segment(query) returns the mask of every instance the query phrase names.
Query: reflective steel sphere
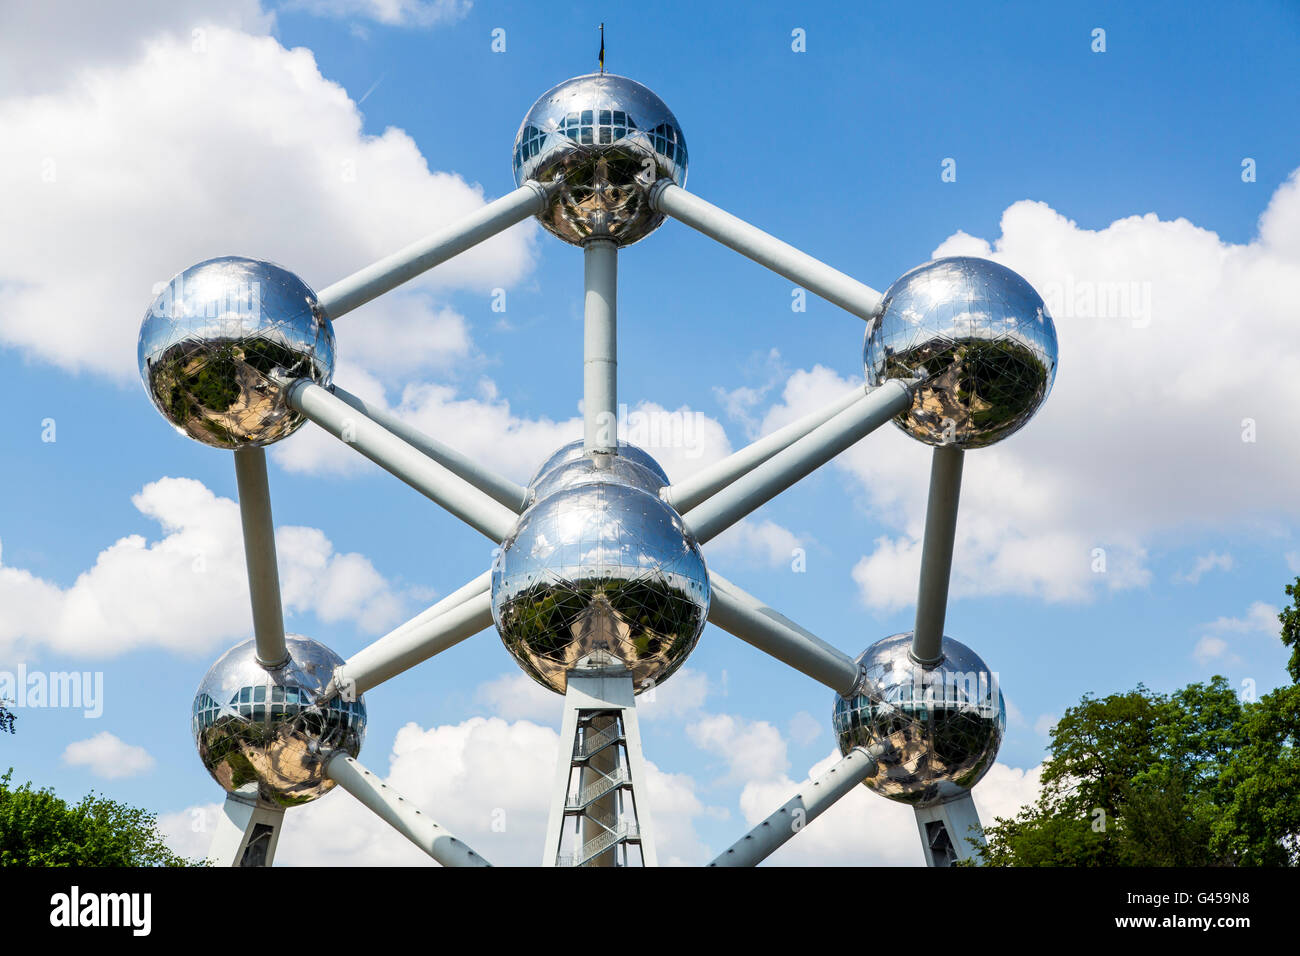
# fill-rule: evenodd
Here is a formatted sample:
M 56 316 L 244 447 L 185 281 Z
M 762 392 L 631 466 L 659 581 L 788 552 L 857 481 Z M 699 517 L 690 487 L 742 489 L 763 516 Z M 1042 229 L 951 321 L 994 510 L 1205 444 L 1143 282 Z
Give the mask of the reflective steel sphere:
M 899 278 L 885 293 L 881 314 L 868 326 L 864 357 L 868 382 L 876 386 L 890 379 L 929 376 L 916 390 L 913 406 L 894 419 L 901 429 L 927 444 L 979 448 L 998 442 L 1022 427 L 1045 401 L 1055 378 L 1058 348 L 1054 324 L 1041 297 L 1020 275 L 1001 265 L 978 257 L 948 257 L 922 265 Z
M 578 439 L 562 446 L 547 459 L 534 474 L 528 485 L 529 490 L 536 490 L 542 479 L 559 466 L 585 459 L 584 440 Z M 620 440 L 618 446 L 618 456 L 648 470 L 660 484 L 653 489 L 656 494 L 661 486 L 669 484 L 669 479 L 659 463 L 648 453 L 637 446 Z
M 366 712 L 363 697 L 349 703 L 335 696 L 322 706 L 318 696 L 343 660 L 325 646 L 303 637 L 289 636 L 286 640 L 291 660 L 281 668 L 269 670 L 256 663 L 256 646 L 251 640 L 235 646 L 215 663 L 202 680 L 193 703 L 192 730 L 201 760 L 215 780 L 228 792 L 259 798 L 284 807 L 307 803 L 331 789 L 335 783 L 324 776 L 325 761 L 338 749 L 357 757 L 365 734 Z
M 632 457 L 622 454 L 593 453 L 558 465 L 548 470 L 531 485 L 532 501 L 540 500 L 561 489 L 589 483 L 612 482 L 631 486 L 657 496 L 660 490 L 666 483 L 658 472 L 640 463 Z
M 181 433 L 212 446 L 227 449 L 250 445 L 267 445 L 289 435 L 303 423 L 303 417 L 285 404 L 281 388 L 270 376 L 277 371 L 291 378 L 305 377 L 326 387 L 332 379 L 335 348 L 331 323 L 317 305 L 315 293 L 295 275 L 270 262 L 237 257 L 222 257 L 200 263 L 175 276 L 154 302 L 143 321 L 138 346 L 140 375 L 155 406 Z
M 857 660 L 866 670 L 861 692 L 850 698 L 836 696 L 832 721 L 842 755 L 854 748 L 883 744 L 887 749 L 877 760 L 877 774 L 864 780 L 865 786 L 890 799 L 920 807 L 944 802 L 971 789 L 993 764 L 1005 730 L 1005 705 L 995 677 L 976 653 L 954 639 L 943 637 L 943 660 L 930 670 L 922 667 L 910 658 L 911 632 L 891 636 L 869 647 Z
M 610 74 L 590 74 L 567 80 L 545 93 L 527 113 L 516 137 L 513 160 L 516 185 L 531 179 L 543 183 L 559 182 L 548 208 L 538 216 L 543 226 L 560 239 L 579 245 L 592 238 L 607 238 L 626 246 L 643 238 L 663 223 L 663 216 L 650 208 L 649 189 L 664 177 L 679 185 L 685 184 L 688 162 L 685 138 L 672 112 L 650 89 L 628 78 Z
M 697 642 L 706 620 L 709 600 L 708 576 L 699 548 L 675 511 L 656 496 L 621 482 L 583 483 L 554 492 L 529 508 L 499 552 L 492 573 L 493 616 L 504 643 L 526 673 L 545 686 L 564 694 L 569 670 L 579 668 L 630 669 L 636 693 L 665 680 L 683 663 Z

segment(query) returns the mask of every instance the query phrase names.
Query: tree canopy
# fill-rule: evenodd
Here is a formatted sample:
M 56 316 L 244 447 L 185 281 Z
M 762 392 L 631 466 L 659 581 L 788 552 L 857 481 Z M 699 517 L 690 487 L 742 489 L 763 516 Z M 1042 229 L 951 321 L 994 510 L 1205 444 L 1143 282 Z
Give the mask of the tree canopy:
M 192 863 L 172 853 L 157 830 L 155 814 L 91 793 L 74 805 L 69 805 L 50 789 L 34 790 L 29 782 L 13 789 L 11 769 L 0 778 L 0 866 L 184 866 Z
M 986 828 L 987 846 L 976 846 L 974 862 L 1000 866 L 1300 866 L 1300 577 L 1285 589 L 1292 602 L 1279 616 L 1282 642 L 1293 649 L 1288 668 L 1292 682 L 1255 700 L 1241 697 L 1222 675 L 1163 695 L 1142 687 L 1100 698 L 1088 694 L 1068 710 L 1052 731 L 1038 800 L 1011 819 L 999 818 Z

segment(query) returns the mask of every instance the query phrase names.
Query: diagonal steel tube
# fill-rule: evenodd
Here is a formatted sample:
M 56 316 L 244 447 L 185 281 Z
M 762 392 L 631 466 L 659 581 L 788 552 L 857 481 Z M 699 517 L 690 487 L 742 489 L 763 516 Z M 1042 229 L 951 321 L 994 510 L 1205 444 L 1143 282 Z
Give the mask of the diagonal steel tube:
M 456 837 L 398 794 L 372 772 L 347 754 L 337 753 L 326 763 L 325 774 L 387 823 L 443 866 L 452 867 L 485 867 L 491 865 Z
M 710 600 L 708 621 L 845 696 L 851 693 L 858 679 L 859 667 L 854 659 L 818 638 L 714 572 L 709 572 Z
M 240 512 L 253 619 L 257 662 L 266 668 L 275 668 L 284 665 L 289 657 L 286 644 L 273 523 L 270 500 L 265 451 L 262 447 L 249 446 L 234 450 L 234 455 Z
M 429 436 L 403 421 L 382 407 L 372 404 L 336 385 L 331 390 L 335 396 L 357 411 L 397 436 L 454 474 L 468 482 L 514 512 L 521 513 L 528 502 L 526 489 L 507 478 L 479 464 L 465 455 Z
M 867 393 L 866 386 L 860 386 L 843 395 L 834 402 L 760 438 L 729 456 L 661 490 L 661 497 L 680 513 L 690 510 L 731 482 L 751 470 L 851 405 Z
M 447 597 L 448 605 L 438 614 L 430 613 L 437 607 L 391 632 L 357 653 L 337 668 L 324 694 L 327 698 L 341 692 L 351 699 L 493 625 L 490 589 L 485 587 L 453 603 L 452 599 L 464 594 L 465 589 Z
M 806 782 L 797 794 L 710 863 L 709 867 L 747 867 L 756 865 L 766 858 L 856 786 L 876 772 L 876 760 L 884 748 L 878 745 L 869 750 L 857 747 L 818 778 Z
M 651 203 L 654 208 L 676 219 L 836 305 L 866 320 L 872 319 L 880 310 L 882 298 L 881 293 L 691 193 L 666 179 L 660 181 L 651 191 Z
M 547 188 L 531 180 L 505 196 L 487 204 L 454 225 L 429 235 L 327 287 L 318 294 L 317 301 L 328 316 L 334 320 L 441 263 L 541 211 L 545 206 Z
M 892 380 L 878 387 L 688 512 L 683 518 L 699 542 L 706 542 L 757 509 L 766 502 L 851 446 L 894 416 L 906 409 L 912 400 L 909 387 L 900 380 Z
M 918 591 L 916 618 L 911 655 L 920 664 L 931 667 L 943 659 L 942 640 L 945 621 L 964 457 L 963 450 L 955 446 L 936 446 L 933 453 Z
M 287 385 L 285 390 L 286 402 L 293 408 L 419 492 L 497 543 L 505 539 L 513 529 L 518 515 L 365 416 L 360 414 L 332 393 L 307 379 L 297 379 Z

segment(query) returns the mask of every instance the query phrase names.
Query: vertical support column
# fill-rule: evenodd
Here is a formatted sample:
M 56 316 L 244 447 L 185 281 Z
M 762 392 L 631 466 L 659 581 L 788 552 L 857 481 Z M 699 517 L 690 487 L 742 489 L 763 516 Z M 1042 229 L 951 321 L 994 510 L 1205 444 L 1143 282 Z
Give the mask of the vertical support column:
M 933 454 L 918 592 L 916 616 L 911 655 L 919 664 L 929 667 L 939 663 L 943 655 L 942 646 L 964 456 L 962 449 L 950 445 L 936 447 Z
M 245 798 L 231 794 L 227 798 L 219 815 L 217 825 L 207 857 L 214 865 L 236 867 L 268 867 L 272 865 L 284 816 L 284 809 L 261 802 L 254 798 Z
M 611 239 L 593 239 L 583 246 L 585 292 L 584 311 L 584 451 L 588 453 L 617 451 L 617 247 Z
M 914 809 L 927 867 L 948 867 L 959 861 L 965 861 L 973 855 L 973 849 L 968 840 L 973 837 L 984 843 L 983 830 L 970 792 L 936 806 Z
M 620 791 L 615 789 L 592 804 L 581 818 L 582 846 L 590 845 L 605 833 L 609 822 L 620 820 Z M 583 791 L 617 775 L 619 768 L 619 747 L 612 745 L 588 757 L 580 773 L 580 786 Z M 586 738 L 596 740 L 621 732 L 618 716 L 592 716 L 586 723 Z M 592 867 L 613 867 L 618 865 L 618 846 L 612 845 L 585 864 Z
M 624 667 L 582 667 L 569 672 L 556 775 L 542 866 L 627 866 L 629 845 L 638 845 L 644 866 L 658 865 L 645 799 L 648 791 L 631 675 Z
M 258 662 L 269 669 L 281 666 L 288 660 L 284 629 L 272 515 L 271 510 L 265 452 L 263 448 L 250 446 L 234 450 L 239 501 Z

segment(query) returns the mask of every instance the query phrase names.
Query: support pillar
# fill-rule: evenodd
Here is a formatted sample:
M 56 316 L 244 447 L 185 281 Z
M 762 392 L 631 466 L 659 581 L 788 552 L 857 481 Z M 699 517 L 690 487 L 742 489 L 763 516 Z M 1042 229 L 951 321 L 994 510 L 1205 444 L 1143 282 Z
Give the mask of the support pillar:
M 227 798 L 219 816 L 207 858 L 216 865 L 235 867 L 268 867 L 272 865 L 284 817 L 284 808 L 273 806 L 253 798 L 247 798 L 230 794 Z
M 606 667 L 587 659 L 587 664 L 569 672 L 556 778 L 549 818 L 543 866 L 604 866 L 657 865 L 650 820 L 645 804 L 647 786 L 631 674 L 621 663 Z
M 967 793 L 936 806 L 914 809 L 927 867 L 948 867 L 971 858 L 974 851 L 967 839 L 977 836 L 980 843 L 984 842 L 982 827 L 971 794 Z

